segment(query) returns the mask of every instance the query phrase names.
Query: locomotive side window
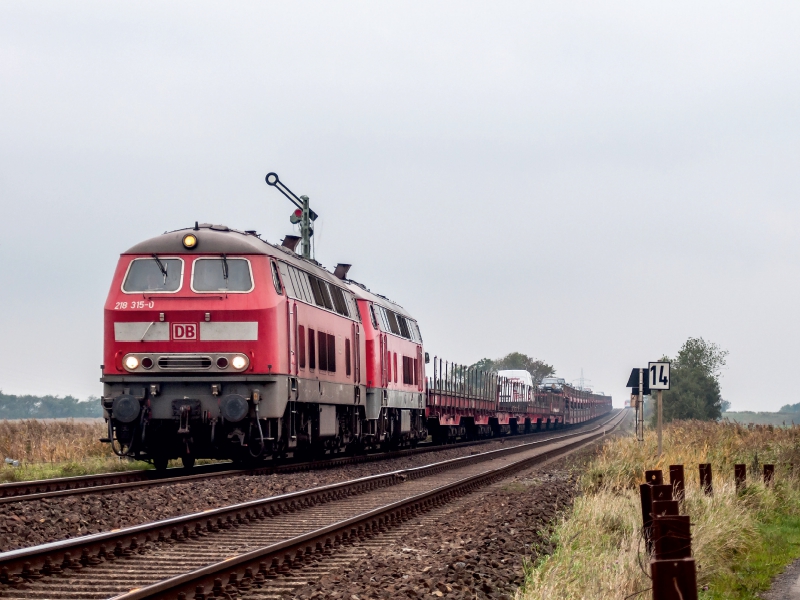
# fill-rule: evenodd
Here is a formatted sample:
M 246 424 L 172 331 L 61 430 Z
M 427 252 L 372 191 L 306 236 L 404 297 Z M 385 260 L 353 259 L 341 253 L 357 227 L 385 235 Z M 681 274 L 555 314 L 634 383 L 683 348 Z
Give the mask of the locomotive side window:
M 388 322 L 391 332 L 396 335 L 400 335 L 400 330 L 395 313 L 391 311 L 387 310 L 384 312 L 386 313 Z
M 130 264 L 121 289 L 125 293 L 141 293 L 145 292 L 156 293 L 170 293 L 178 291 L 182 285 L 183 261 L 177 258 L 164 258 L 155 255 L 147 258 L 135 258 Z
M 387 316 L 386 311 L 383 307 L 379 305 L 375 305 L 376 310 L 378 317 L 380 325 L 380 329 L 385 332 L 390 332 L 391 330 L 389 325 Z
M 345 296 L 343 290 L 336 286 L 330 286 L 330 289 L 335 311 L 340 314 L 344 316 L 349 316 L 348 306 L 345 300 Z
M 316 358 L 315 335 L 315 330 L 309 328 L 308 332 L 309 368 L 313 371 L 316 367 Z
M 356 301 L 350 293 L 317 277 L 290 265 L 279 263 L 279 268 L 286 291 L 289 296 L 303 301 L 309 304 L 317 306 L 360 321 Z
M 292 274 L 298 298 L 308 303 L 313 304 L 313 301 L 308 280 L 308 277 L 306 273 L 293 267 L 290 267 L 290 273 Z
M 400 315 L 396 315 L 396 316 L 400 330 L 400 334 L 405 338 L 410 339 L 411 335 L 409 329 L 406 319 Z
M 371 319 L 372 324 L 375 329 L 378 329 L 378 323 L 376 319 L 374 306 L 371 304 L 369 304 L 369 311 Z
M 272 271 L 272 275 L 273 283 L 275 287 L 276 291 L 280 296 L 283 292 L 277 265 L 274 262 L 270 261 Z
M 305 331 L 305 327 L 301 325 L 299 328 L 298 338 L 299 344 L 299 368 L 304 369 L 306 364 L 306 346 Z
M 350 339 L 345 337 L 345 361 L 346 375 L 348 378 L 351 374 L 351 358 Z
M 290 272 L 290 267 L 282 262 L 278 262 L 278 268 L 280 272 L 287 295 L 293 298 L 298 298 L 295 281 L 294 281 Z
M 332 302 L 328 284 L 323 280 L 317 278 L 317 280 L 323 300 L 323 304 L 325 308 L 329 310 L 333 310 L 333 302 Z
M 250 263 L 247 259 L 239 258 L 229 258 L 223 255 L 219 258 L 197 258 L 193 264 L 192 275 L 192 290 L 196 292 L 222 292 L 245 293 L 252 291 L 253 285 Z
M 345 293 L 345 297 L 348 303 L 349 312 L 351 317 L 361 322 L 361 318 L 356 299 L 350 292 Z

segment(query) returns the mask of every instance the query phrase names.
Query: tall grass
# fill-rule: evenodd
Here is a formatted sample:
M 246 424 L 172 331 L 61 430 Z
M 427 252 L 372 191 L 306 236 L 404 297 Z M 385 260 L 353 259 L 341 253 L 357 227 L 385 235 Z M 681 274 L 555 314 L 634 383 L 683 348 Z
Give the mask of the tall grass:
M 119 460 L 112 452 L 109 444 L 98 441 L 107 435 L 106 425 L 101 422 L 81 422 L 70 419 L 60 420 L 6 420 L 0 421 L 0 460 L 7 458 L 20 461 L 21 467 L 13 467 L 4 463 L 0 464 L 0 481 L 10 481 L 85 474 L 91 472 L 136 468 L 133 463 Z M 138 469 L 143 465 L 138 462 Z
M 643 443 L 629 437 L 609 440 L 579 482 L 583 495 L 577 498 L 571 512 L 556 525 L 554 536 L 556 551 L 529 568 L 526 584 L 520 594 L 523 599 L 622 599 L 650 587 L 647 555 L 641 537 L 641 509 L 637 486 L 643 482 L 645 470 L 662 468 L 668 482 L 668 464 L 684 464 L 686 471 L 686 497 L 682 504 L 682 513 L 691 515 L 694 556 L 697 562 L 699 585 L 713 589 L 720 582 L 731 578 L 744 557 L 760 548 L 759 524 L 779 514 L 790 515 L 800 513 L 800 491 L 789 464 L 800 465 L 800 428 L 748 427 L 733 423 L 676 422 L 665 428 L 664 455 L 660 460 L 656 458 L 657 443 L 655 433 L 648 430 Z M 711 462 L 714 475 L 714 495 L 706 496 L 699 487 L 698 464 Z M 733 479 L 733 464 L 748 464 L 748 486 L 745 492 L 737 493 Z M 776 464 L 776 483 L 768 488 L 753 473 L 765 463 Z
M 50 463 L 76 461 L 90 458 L 109 457 L 113 455 L 108 444 L 101 443 L 99 439 L 107 435 L 105 422 L 77 422 L 72 419 L 46 421 L 30 419 L 24 420 L 0 421 L 0 455 L 18 460 L 25 463 Z

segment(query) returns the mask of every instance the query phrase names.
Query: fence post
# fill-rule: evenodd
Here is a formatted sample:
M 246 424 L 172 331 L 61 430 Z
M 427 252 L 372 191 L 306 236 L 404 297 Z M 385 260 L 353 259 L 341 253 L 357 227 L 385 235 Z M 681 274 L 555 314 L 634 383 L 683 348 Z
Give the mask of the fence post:
M 685 492 L 685 488 L 684 469 L 683 465 L 669 465 L 670 483 L 672 485 L 674 497 L 677 501 L 683 499 Z
M 667 485 L 646 483 L 641 486 L 643 505 L 648 492 L 651 498 L 651 529 L 648 547 L 653 554 L 650 562 L 652 582 L 653 600 L 697 600 L 696 565 L 691 553 L 690 519 L 688 515 L 679 515 L 679 502 L 672 499 L 673 490 L 677 488 L 683 471 L 670 468 L 671 483 Z M 656 481 L 658 477 L 655 472 L 647 472 L 648 480 Z
M 640 498 L 642 511 L 643 535 L 645 540 L 648 553 L 652 553 L 652 538 L 652 516 L 653 486 L 663 484 L 663 476 L 661 470 L 652 470 L 645 472 L 646 483 L 640 485 Z
M 697 592 L 696 569 L 694 558 L 686 558 L 674 560 L 651 560 L 651 573 L 653 585 L 653 600 L 697 600 L 698 596 Z
M 763 474 L 764 484 L 768 486 L 772 484 L 774 477 L 774 464 L 763 464 Z
M 746 464 L 734 464 L 735 476 L 735 486 L 737 492 L 741 491 L 746 485 Z
M 699 465 L 700 483 L 706 495 L 713 495 L 712 472 L 711 463 L 704 463 Z

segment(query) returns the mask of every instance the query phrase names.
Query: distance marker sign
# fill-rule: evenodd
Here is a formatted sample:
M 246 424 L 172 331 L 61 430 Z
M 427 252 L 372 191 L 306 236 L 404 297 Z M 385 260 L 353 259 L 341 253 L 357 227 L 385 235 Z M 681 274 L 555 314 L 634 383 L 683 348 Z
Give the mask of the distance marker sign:
M 670 390 L 670 362 L 650 362 L 648 365 L 648 376 L 649 388 L 652 390 Z

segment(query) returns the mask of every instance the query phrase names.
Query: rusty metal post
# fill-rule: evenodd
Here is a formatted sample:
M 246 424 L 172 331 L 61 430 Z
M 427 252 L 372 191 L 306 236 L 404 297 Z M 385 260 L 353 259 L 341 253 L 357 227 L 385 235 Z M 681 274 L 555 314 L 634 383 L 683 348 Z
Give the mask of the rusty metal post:
M 673 560 L 651 560 L 651 572 L 653 588 L 653 600 L 698 600 L 695 560 L 691 558 Z
M 774 464 L 763 464 L 763 474 L 764 484 L 768 486 L 772 484 L 774 479 Z
M 735 481 L 736 491 L 739 492 L 746 486 L 746 464 L 734 464 L 735 477 Z
M 673 489 L 671 484 L 658 484 L 652 486 L 651 495 L 651 502 L 671 501 L 673 498 L 672 493 Z
M 679 504 L 677 500 L 659 500 L 652 502 L 652 514 L 654 519 L 669 516 L 679 516 Z
M 712 471 L 711 463 L 704 463 L 699 465 L 700 483 L 703 490 L 706 495 L 713 495 Z
M 661 470 L 649 470 L 645 472 L 645 479 L 647 484 L 654 485 L 663 485 L 663 474 Z
M 652 512 L 653 492 L 654 486 L 663 485 L 663 476 L 661 470 L 653 470 L 645 472 L 646 483 L 640 485 L 640 497 L 642 513 L 642 520 L 643 526 L 642 531 L 648 553 L 652 553 L 653 549 L 652 522 Z
M 654 542 L 654 560 L 669 560 L 691 558 L 690 516 L 686 515 L 679 515 L 667 515 L 654 518 L 653 524 Z M 657 504 L 668 504 L 661 502 Z
M 673 496 L 676 500 L 680 500 L 684 497 L 685 491 L 685 486 L 684 469 L 683 465 L 669 465 L 670 483 L 673 488 Z

